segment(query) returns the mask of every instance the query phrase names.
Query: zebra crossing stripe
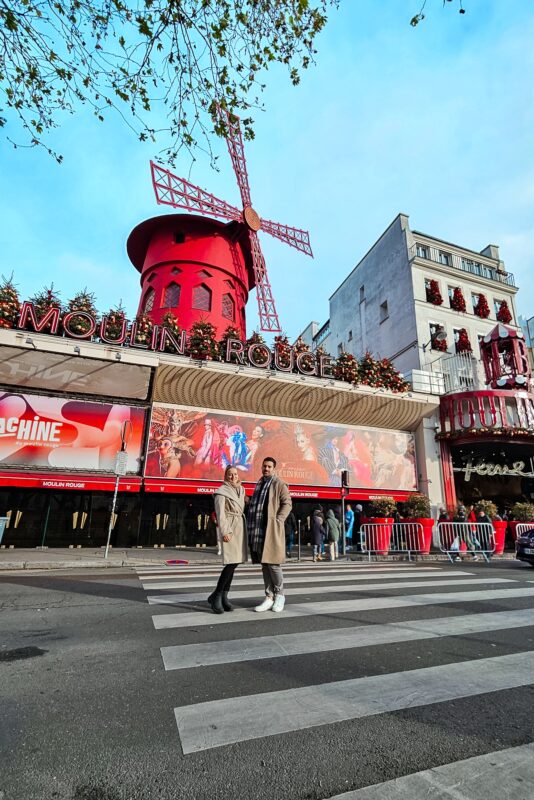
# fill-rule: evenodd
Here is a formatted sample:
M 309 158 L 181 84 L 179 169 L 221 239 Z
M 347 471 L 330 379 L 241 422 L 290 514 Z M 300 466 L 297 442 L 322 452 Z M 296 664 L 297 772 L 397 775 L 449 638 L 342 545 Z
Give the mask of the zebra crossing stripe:
M 443 571 L 443 568 L 426 566 L 417 567 L 412 563 L 400 564 L 396 566 L 390 566 L 378 564 L 359 566 L 330 566 L 322 565 L 313 567 L 307 564 L 303 564 L 298 567 L 288 567 L 287 563 L 283 565 L 285 575 L 293 574 L 298 575 L 328 575 L 345 573 L 354 574 L 361 572 L 401 572 L 413 569 L 422 569 L 426 572 Z M 138 569 L 134 570 L 141 580 L 161 580 L 165 578 L 202 578 L 211 575 L 218 575 L 222 569 L 222 565 L 208 569 L 174 569 L 170 567 L 159 570 L 150 570 L 143 572 Z M 244 566 L 240 564 L 236 574 L 241 574 L 262 575 L 259 566 Z
M 524 745 L 478 756 L 440 766 L 385 782 L 337 795 L 329 800 L 485 800 L 496 797 L 497 788 L 499 800 L 531 800 L 534 795 L 534 743 Z
M 286 605 L 283 614 L 274 614 L 270 612 L 256 614 L 251 608 L 237 609 L 231 614 L 215 615 L 205 606 L 195 612 L 186 612 L 154 615 L 152 618 L 155 629 L 192 627 L 196 628 L 203 625 L 216 625 L 245 622 L 268 622 L 285 618 L 315 615 L 330 615 L 390 608 L 411 607 L 415 608 L 427 605 L 448 605 L 452 603 L 458 603 L 532 597 L 534 593 L 534 588 L 510 588 L 506 589 L 407 595 L 318 602 Z
M 405 588 L 422 588 L 427 587 L 469 585 L 515 583 L 514 579 L 495 578 L 471 578 L 434 580 L 433 576 L 425 581 L 408 581 L 384 583 L 374 583 L 362 585 L 352 583 L 338 586 L 311 586 L 291 588 L 285 588 L 284 592 L 285 596 L 300 595 L 324 594 L 328 592 L 339 594 L 349 592 L 358 592 Z M 176 605 L 187 602 L 197 602 L 206 600 L 206 593 L 182 593 L 167 595 L 149 595 L 147 599 L 150 605 Z M 255 598 L 258 594 L 257 590 L 233 590 L 230 595 L 231 600 Z
M 534 626 L 533 609 L 522 610 L 474 614 L 456 617 L 437 618 L 327 630 L 321 630 L 319 637 L 316 631 L 309 632 L 177 646 L 161 647 L 161 653 L 166 671 L 248 661 L 382 645 L 387 644 L 473 634 L 488 631 Z
M 410 571 L 390 573 L 376 572 L 372 574 L 355 574 L 342 575 L 338 574 L 331 576 L 320 575 L 298 576 L 288 575 L 284 572 L 284 584 L 291 584 L 336 583 L 352 581 L 364 581 L 368 580 L 425 577 L 432 578 L 437 577 L 436 573 L 423 570 L 417 571 Z M 219 572 L 208 580 L 189 580 L 177 579 L 151 583 L 142 581 L 142 588 L 146 590 L 177 589 L 214 588 Z M 232 585 L 234 588 L 239 585 L 254 585 L 263 586 L 262 573 L 251 576 L 235 575 Z M 474 573 L 460 570 L 446 572 L 446 576 L 471 575 Z
M 531 684 L 534 680 L 534 650 L 514 654 L 324 684 L 206 702 L 174 708 L 175 715 L 184 755 L 231 744 L 349 720 L 485 694 Z

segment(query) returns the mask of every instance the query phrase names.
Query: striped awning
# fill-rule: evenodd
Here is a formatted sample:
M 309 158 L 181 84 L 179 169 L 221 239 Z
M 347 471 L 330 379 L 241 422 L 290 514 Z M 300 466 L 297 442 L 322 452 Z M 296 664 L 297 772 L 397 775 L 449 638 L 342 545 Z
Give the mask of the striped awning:
M 408 431 L 415 429 L 423 418 L 432 414 L 439 407 L 439 398 L 415 393 L 397 394 L 381 389 L 355 387 L 343 382 L 208 362 L 199 366 L 196 361 L 189 365 L 160 364 L 156 374 L 153 400 L 160 402 L 209 409 L 216 409 L 294 419 L 314 420 L 341 424 L 358 425 Z

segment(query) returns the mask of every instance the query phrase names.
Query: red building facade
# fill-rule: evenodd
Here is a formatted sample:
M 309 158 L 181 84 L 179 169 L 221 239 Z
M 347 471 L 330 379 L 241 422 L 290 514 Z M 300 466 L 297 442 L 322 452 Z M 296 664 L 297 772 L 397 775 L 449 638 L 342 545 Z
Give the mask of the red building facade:
M 148 219 L 138 225 L 131 233 L 127 243 L 127 252 L 132 262 L 141 275 L 141 293 L 138 314 L 147 314 L 155 324 L 161 324 L 166 314 L 171 311 L 177 318 L 180 327 L 187 330 L 198 320 L 208 320 L 215 328 L 219 337 L 229 325 L 236 327 L 242 339 L 246 338 L 245 308 L 250 290 L 254 284 L 249 244 L 242 225 L 236 222 L 226 224 L 204 217 L 181 214 L 171 214 Z

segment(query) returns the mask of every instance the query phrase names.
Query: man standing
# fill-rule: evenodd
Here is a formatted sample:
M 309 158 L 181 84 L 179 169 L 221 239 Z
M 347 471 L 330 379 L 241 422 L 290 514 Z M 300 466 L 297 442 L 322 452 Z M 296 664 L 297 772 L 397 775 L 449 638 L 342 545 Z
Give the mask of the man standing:
M 248 508 L 247 522 L 250 550 L 253 563 L 261 563 L 266 596 L 263 602 L 254 609 L 258 612 L 271 611 L 282 612 L 286 600 L 283 594 L 283 574 L 281 565 L 285 560 L 285 530 L 284 523 L 292 508 L 292 504 L 288 488 L 275 474 L 276 462 L 273 457 L 266 457 L 262 463 L 262 477 L 257 483 Z

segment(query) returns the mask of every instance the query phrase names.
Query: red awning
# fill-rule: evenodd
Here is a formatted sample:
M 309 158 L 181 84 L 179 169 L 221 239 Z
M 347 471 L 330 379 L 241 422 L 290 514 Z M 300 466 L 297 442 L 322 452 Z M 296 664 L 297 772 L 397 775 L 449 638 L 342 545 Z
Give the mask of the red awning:
M 64 490 L 91 491 L 113 491 L 115 483 L 115 476 L 105 475 L 67 474 L 20 472 L 2 472 L 0 476 L 0 486 L 17 486 L 23 488 L 40 488 L 60 491 Z M 142 479 L 137 476 L 120 477 L 119 492 L 139 492 L 142 484 Z
M 220 481 L 200 481 L 172 479 L 161 479 L 145 478 L 144 483 L 145 491 L 156 493 L 172 493 L 204 495 L 212 495 L 220 485 Z M 289 485 L 291 496 L 296 499 L 308 500 L 320 499 L 341 501 L 341 495 L 340 488 L 335 487 L 307 486 Z M 369 489 L 365 488 L 361 489 L 351 488 L 345 500 L 349 501 L 377 499 L 384 496 L 392 497 L 397 501 L 401 502 L 407 499 L 411 493 L 407 491 L 396 491 Z M 243 483 L 247 495 L 252 495 L 254 488 L 254 483 Z

